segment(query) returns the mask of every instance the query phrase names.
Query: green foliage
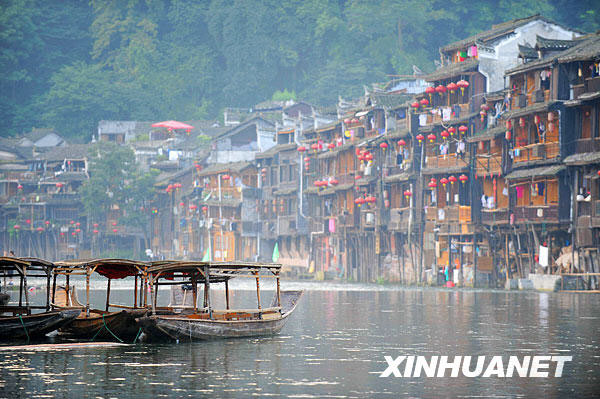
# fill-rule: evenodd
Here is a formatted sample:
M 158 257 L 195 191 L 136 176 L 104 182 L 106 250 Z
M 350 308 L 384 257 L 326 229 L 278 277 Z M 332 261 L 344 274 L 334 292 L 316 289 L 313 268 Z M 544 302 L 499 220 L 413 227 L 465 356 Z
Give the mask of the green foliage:
M 274 92 L 271 98 L 274 101 L 280 101 L 297 100 L 295 91 L 289 91 L 286 89 L 282 90 L 284 91 L 279 91 L 279 90 Z
M 440 46 L 473 34 L 503 21 L 539 13 L 567 26 L 590 32 L 600 29 L 600 6 L 597 0 L 482 0 L 475 2 L 463 0 L 348 0 L 344 1 L 326 0 L 209 0 L 200 2 L 189 0 L 93 0 L 89 1 L 5 0 L 0 5 L 0 135 L 28 132 L 32 126 L 47 126 L 80 141 L 90 138 L 101 119 L 150 120 L 219 118 L 222 107 L 250 107 L 266 98 L 283 99 L 298 98 L 321 105 L 332 104 L 339 95 L 350 97 L 362 94 L 363 85 L 388 80 L 387 75 L 412 73 L 412 66 L 416 65 L 426 72 L 432 70 Z
M 154 194 L 153 185 L 158 172 L 154 171 L 144 173 L 137 168 L 133 152 L 130 148 L 110 143 L 97 143 L 91 151 L 90 168 L 90 179 L 85 182 L 81 189 L 82 201 L 86 210 L 93 220 L 101 220 L 105 218 L 110 209 L 119 209 L 122 215 L 120 219 L 122 224 L 142 228 L 148 225 L 149 211 L 148 204 L 152 201 Z

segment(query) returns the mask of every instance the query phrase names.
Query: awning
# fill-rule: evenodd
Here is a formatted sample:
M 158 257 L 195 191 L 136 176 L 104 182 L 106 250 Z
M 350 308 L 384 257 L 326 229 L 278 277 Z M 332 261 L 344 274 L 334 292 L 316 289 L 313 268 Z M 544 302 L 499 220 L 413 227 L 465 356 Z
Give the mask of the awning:
M 600 163 L 600 152 L 590 152 L 588 153 L 584 153 L 571 155 L 565 158 L 564 161 L 565 164 L 574 166 L 579 165 L 586 165 L 592 163 Z
M 543 177 L 554 176 L 566 169 L 566 166 L 562 165 L 550 165 L 552 166 L 547 166 L 530 169 L 530 168 L 513 171 L 506 176 L 506 180 L 512 180 L 525 179 L 535 177 Z

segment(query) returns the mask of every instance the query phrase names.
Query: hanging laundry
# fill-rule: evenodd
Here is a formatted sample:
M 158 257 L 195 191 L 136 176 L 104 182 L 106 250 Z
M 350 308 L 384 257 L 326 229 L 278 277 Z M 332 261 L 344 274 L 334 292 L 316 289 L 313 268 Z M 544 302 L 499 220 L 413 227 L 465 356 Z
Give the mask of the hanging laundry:
M 471 52 L 470 56 L 473 57 L 477 57 L 478 55 L 478 51 L 477 46 L 474 45 L 470 47 L 470 52 Z
M 442 108 L 442 120 L 446 121 L 451 119 L 451 117 L 452 109 L 449 107 L 446 107 Z
M 516 186 L 517 198 L 523 198 L 524 194 L 524 187 L 522 186 Z
M 539 182 L 541 183 L 537 183 L 537 193 L 539 196 L 543 196 L 544 194 L 545 187 L 545 183 L 543 182 Z
M 427 114 L 420 114 L 419 117 L 419 126 L 426 126 L 427 122 Z

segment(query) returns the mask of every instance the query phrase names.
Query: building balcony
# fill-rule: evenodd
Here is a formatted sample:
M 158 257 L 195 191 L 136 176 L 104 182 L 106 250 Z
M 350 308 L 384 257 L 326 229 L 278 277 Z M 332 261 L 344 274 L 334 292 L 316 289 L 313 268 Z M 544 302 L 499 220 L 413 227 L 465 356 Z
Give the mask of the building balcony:
M 535 90 L 527 94 L 519 94 L 512 96 L 511 103 L 511 110 L 519 109 L 527 107 L 532 105 L 536 103 L 542 103 L 550 101 L 550 90 L 543 90 Z
M 559 220 L 558 204 L 550 204 L 552 205 L 524 206 L 516 206 L 514 212 L 516 222 L 521 222 L 542 223 L 553 222 L 557 223 Z
M 458 114 L 455 112 L 451 112 L 449 118 L 444 119 L 441 113 L 438 115 L 437 113 L 433 114 L 430 112 L 421 112 L 417 117 L 419 120 L 419 125 L 423 127 L 442 123 L 443 122 L 451 122 L 455 120 L 459 120 L 470 114 L 470 103 L 465 103 L 463 104 L 453 104 L 440 106 L 436 106 L 433 108 L 445 108 L 450 107 L 453 111 L 458 108 Z M 420 115 L 424 115 L 419 118 Z
M 459 223 L 463 224 L 471 222 L 471 206 L 451 205 L 443 208 L 438 208 L 436 219 L 437 223 Z
M 600 152 L 600 138 L 587 138 L 583 139 L 576 140 L 575 154 L 576 153 L 599 152 Z
M 475 169 L 477 176 L 501 175 L 502 171 L 502 156 L 499 154 L 492 154 L 488 155 L 476 155 Z
M 360 211 L 360 226 L 362 230 L 367 229 L 369 230 L 381 225 L 381 213 L 377 208 L 365 206 Z
M 499 208 L 495 209 L 482 209 L 481 216 L 481 223 L 487 225 L 494 225 L 505 224 L 509 223 L 510 212 L 508 208 Z
M 284 236 L 295 235 L 298 233 L 297 224 L 297 219 L 296 215 L 287 215 L 283 216 L 278 216 L 277 221 L 276 227 L 276 231 L 278 236 Z
M 388 230 L 393 231 L 399 231 L 403 232 L 408 230 L 410 214 L 410 208 L 391 208 L 390 211 L 390 216 L 388 226 Z
M 513 162 L 516 164 L 526 162 L 556 159 L 560 154 L 560 146 L 558 142 L 553 142 L 551 143 L 543 143 L 531 144 L 515 148 Z
M 425 168 L 428 169 L 446 168 L 467 167 L 470 161 L 470 157 L 466 154 L 461 160 L 456 154 L 452 153 L 445 155 L 430 155 L 426 156 L 425 164 Z

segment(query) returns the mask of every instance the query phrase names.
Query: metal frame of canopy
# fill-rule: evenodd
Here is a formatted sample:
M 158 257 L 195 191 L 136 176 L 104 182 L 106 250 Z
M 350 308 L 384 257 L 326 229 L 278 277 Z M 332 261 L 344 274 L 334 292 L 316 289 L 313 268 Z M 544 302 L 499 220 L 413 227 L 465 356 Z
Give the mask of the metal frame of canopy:
M 158 261 L 152 262 L 147 271 L 147 279 L 149 283 L 152 307 L 152 314 L 155 316 L 159 285 L 191 284 L 193 292 L 194 314 L 198 311 L 197 303 L 198 283 L 204 283 L 204 307 L 208 309 L 209 318 L 212 318 L 212 308 L 210 302 L 210 284 L 223 282 L 225 286 L 225 293 L 226 309 L 230 310 L 229 287 L 228 283 L 231 278 L 238 277 L 256 278 L 256 287 L 258 310 L 262 310 L 260 295 L 260 278 L 276 278 L 276 287 L 277 307 L 281 306 L 280 276 L 281 264 L 271 264 L 248 262 L 228 262 Z M 260 271 L 268 271 L 273 275 L 260 275 Z M 162 278 L 174 280 L 169 282 L 158 282 Z M 180 281 L 174 281 L 179 277 Z

